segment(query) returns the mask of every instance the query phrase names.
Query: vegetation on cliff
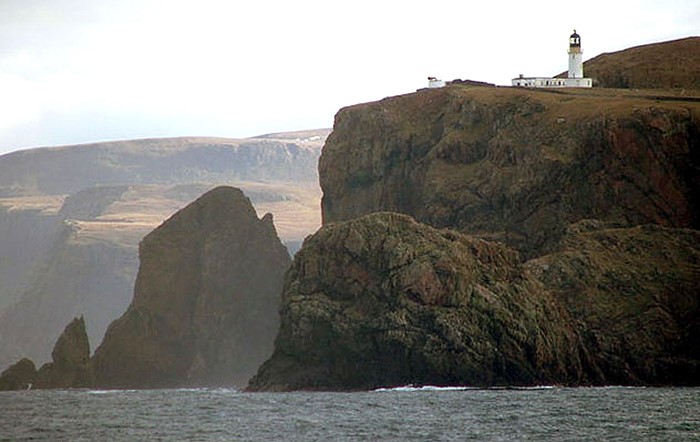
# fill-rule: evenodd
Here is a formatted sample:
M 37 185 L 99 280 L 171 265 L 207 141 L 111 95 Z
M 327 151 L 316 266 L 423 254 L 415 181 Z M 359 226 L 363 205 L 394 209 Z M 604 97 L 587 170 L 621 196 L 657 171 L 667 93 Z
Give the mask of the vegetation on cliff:
M 596 86 L 607 88 L 664 89 L 674 88 L 684 90 L 692 89 L 700 90 L 700 37 L 690 37 L 682 39 L 633 47 L 617 52 L 600 54 L 584 63 L 584 70 L 586 77 L 594 78 Z

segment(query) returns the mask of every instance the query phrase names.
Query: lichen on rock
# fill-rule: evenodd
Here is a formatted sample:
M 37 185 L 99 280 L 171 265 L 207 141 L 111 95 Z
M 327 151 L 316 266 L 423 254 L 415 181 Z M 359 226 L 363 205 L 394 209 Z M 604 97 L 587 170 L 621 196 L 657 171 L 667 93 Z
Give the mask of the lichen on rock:
M 420 224 L 408 216 L 391 213 L 375 213 L 345 223 L 329 224 L 307 240 L 286 277 L 282 301 L 282 322 L 274 353 L 251 382 L 250 389 L 362 389 L 411 383 L 489 385 L 546 383 L 553 380 L 579 382 L 583 377 L 577 339 L 564 312 L 535 279 L 528 278 L 521 272 L 518 254 L 505 246 Z

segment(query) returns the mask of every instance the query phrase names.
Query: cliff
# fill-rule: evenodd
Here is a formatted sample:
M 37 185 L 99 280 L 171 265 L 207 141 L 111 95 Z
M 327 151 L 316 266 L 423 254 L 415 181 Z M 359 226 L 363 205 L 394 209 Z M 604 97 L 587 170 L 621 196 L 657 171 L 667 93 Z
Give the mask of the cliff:
M 271 353 L 273 340 L 278 328 L 278 308 L 283 274 L 289 266 L 290 260 L 286 250 L 278 239 L 270 214 L 259 220 L 252 205 L 240 190 L 230 187 L 217 187 L 174 215 L 143 239 L 139 247 L 140 265 L 132 302 L 123 316 L 111 324 L 92 360 L 96 386 L 112 388 L 136 388 L 235 385 L 244 385 L 260 364 Z
M 274 352 L 250 382 L 250 390 L 348 390 L 412 384 L 520 385 L 553 384 L 576 385 L 700 385 L 700 350 L 696 342 L 700 313 L 700 98 L 691 91 L 549 90 L 471 87 L 457 84 L 340 109 L 319 161 L 323 228 L 305 241 L 286 277 L 282 298 L 281 325 Z
M 68 324 L 55 344 L 52 354 L 52 363 L 45 364 L 37 372 L 36 388 L 78 388 L 92 386 L 92 377 L 89 364 L 90 356 L 90 349 L 84 319 L 80 317 L 75 319 Z
M 671 227 L 697 228 L 700 224 L 700 177 L 700 102 L 691 98 L 634 96 L 601 90 L 581 91 L 555 91 L 450 86 L 344 108 L 336 116 L 334 130 L 326 142 L 319 163 L 320 184 L 323 190 L 322 213 L 324 223 L 346 220 L 375 211 L 391 211 L 409 214 L 421 222 L 438 227 L 447 227 L 501 241 L 531 258 L 553 250 L 571 222 L 593 218 L 623 226 L 651 223 Z
M 591 220 L 570 228 L 561 251 L 523 263 L 516 252 L 502 245 L 447 230 L 437 230 L 399 214 L 375 213 L 342 223 L 328 224 L 305 242 L 286 277 L 282 298 L 281 325 L 274 353 L 250 382 L 250 390 L 349 390 L 413 384 L 423 385 L 662 384 L 698 385 L 700 381 L 700 348 L 695 338 L 700 322 L 700 232 L 652 226 L 610 230 Z
M 61 203 L 61 198 L 45 197 L 25 199 L 22 209 L 11 203 L 4 203 L 0 198 L 0 248 L 3 252 L 0 256 L 0 311 L 18 301 L 22 293 L 31 283 L 35 268 L 49 250 L 57 232 L 60 228 L 59 217 L 57 213 Z

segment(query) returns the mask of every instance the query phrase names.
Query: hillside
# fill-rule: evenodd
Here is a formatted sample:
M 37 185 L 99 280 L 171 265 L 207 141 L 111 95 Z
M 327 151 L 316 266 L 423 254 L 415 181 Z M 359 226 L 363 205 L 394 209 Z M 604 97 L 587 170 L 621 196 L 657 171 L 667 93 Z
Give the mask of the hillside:
M 301 132 L 294 138 L 296 133 L 264 136 L 259 138 L 239 139 L 193 138 L 172 138 L 123 141 L 23 150 L 0 156 L 0 196 L 43 195 L 69 194 L 96 185 L 153 184 L 167 184 L 201 182 L 266 181 L 290 181 L 313 182 L 317 154 L 327 134 L 327 130 Z
M 259 216 L 272 212 L 281 239 L 293 253 L 305 237 L 320 226 L 320 191 L 317 178 L 317 162 L 327 129 L 268 135 L 244 140 L 188 138 L 131 141 L 28 150 L 0 156 L 0 336 L 0 368 L 27 355 L 39 364 L 48 361 L 52 346 L 65 324 L 76 316 L 84 315 L 90 342 L 97 348 L 108 324 L 124 312 L 131 298 L 138 265 L 137 246 L 141 238 L 178 210 L 219 184 L 233 184 L 242 189 L 252 201 Z
M 594 86 L 606 88 L 655 89 L 700 89 L 700 37 L 689 37 L 684 39 L 638 46 L 615 52 L 601 54 L 589 60 L 584 63 L 584 76 L 594 78 Z M 559 75 L 565 76 L 566 72 Z

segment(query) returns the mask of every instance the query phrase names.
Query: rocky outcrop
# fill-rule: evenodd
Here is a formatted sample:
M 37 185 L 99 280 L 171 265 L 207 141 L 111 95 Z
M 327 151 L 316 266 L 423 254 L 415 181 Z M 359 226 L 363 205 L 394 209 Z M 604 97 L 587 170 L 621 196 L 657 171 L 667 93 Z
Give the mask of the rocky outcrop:
M 696 231 L 649 226 L 625 229 L 598 229 L 600 222 L 581 223 L 569 230 L 562 251 L 523 263 L 510 248 L 448 230 L 436 230 L 399 214 L 377 213 L 346 222 L 328 224 L 305 242 L 286 277 L 282 298 L 281 325 L 274 353 L 250 383 L 251 390 L 360 389 L 411 384 L 451 385 L 624 384 L 698 384 L 700 356 L 697 341 L 700 295 L 700 235 Z
M 593 78 L 596 86 L 608 88 L 661 89 L 693 89 L 700 90 L 700 72 L 698 68 L 698 61 L 700 57 L 700 37 L 690 37 L 672 41 L 643 45 L 611 53 L 604 53 L 584 62 L 584 76 Z
M 568 316 L 536 279 L 527 277 L 522 271 L 517 253 L 501 245 L 465 236 L 450 230 L 441 231 L 418 223 L 406 215 L 377 213 L 344 223 L 327 225 L 305 242 L 286 278 L 281 310 L 282 322 L 274 354 L 251 382 L 251 389 L 358 389 L 411 384 L 461 385 L 536 384 L 559 382 L 580 382 L 585 379 L 586 355 L 581 353 L 577 335 L 573 332 Z
M 455 85 L 344 108 L 337 114 L 334 129 L 326 143 L 319 162 L 320 183 L 323 190 L 322 211 L 324 223 L 346 220 L 379 210 L 406 213 L 431 226 L 447 227 L 501 241 L 531 258 L 554 250 L 570 223 L 592 218 L 626 227 L 649 223 L 672 227 L 700 227 L 700 101 L 648 99 L 605 94 L 602 90 L 557 92 L 501 88 L 473 88 Z
M 700 385 L 700 342 L 697 338 L 700 328 L 700 231 L 687 229 L 673 229 L 650 225 L 627 228 L 606 228 L 598 222 L 588 220 L 571 226 L 560 251 L 528 262 L 525 266 L 528 274 L 540 280 L 574 319 L 577 332 L 594 361 L 593 366 L 606 384 L 644 385 L 655 384 Z
M 36 380 L 36 367 L 32 360 L 28 358 L 24 358 L 12 365 L 0 374 L 0 391 L 21 390 L 31 389 Z
M 244 385 L 263 360 L 269 356 L 279 323 L 278 308 L 283 274 L 291 262 L 286 250 L 279 240 L 269 214 L 259 220 L 249 200 L 240 190 L 230 187 L 219 187 L 207 193 L 169 219 L 142 240 L 140 247 L 140 266 L 133 300 L 126 313 L 109 327 L 102 344 L 97 350 L 92 361 L 97 386 L 112 388 L 134 388 L 233 385 Z
M 0 390 L 19 390 L 35 388 L 44 389 L 79 388 L 91 386 L 93 382 L 89 362 L 90 350 L 84 318 L 76 318 L 67 325 L 56 343 L 52 352 L 52 362 L 45 364 L 38 370 L 30 359 L 24 358 L 3 372 L 0 376 Z
M 52 362 L 44 365 L 37 371 L 36 388 L 77 388 L 92 386 L 92 378 L 89 364 L 90 356 L 90 349 L 84 320 L 81 316 L 68 324 L 56 343 L 52 352 Z

